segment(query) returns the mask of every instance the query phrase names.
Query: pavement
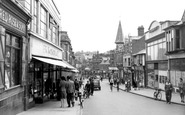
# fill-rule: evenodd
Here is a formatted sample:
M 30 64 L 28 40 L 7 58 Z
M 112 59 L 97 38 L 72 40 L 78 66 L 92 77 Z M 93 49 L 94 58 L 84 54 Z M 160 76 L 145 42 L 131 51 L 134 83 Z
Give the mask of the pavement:
M 144 88 L 136 89 L 136 90 L 133 88 L 131 88 L 131 89 L 128 93 L 136 94 L 137 95 L 152 99 L 154 99 L 154 98 L 153 94 L 155 90 L 151 88 Z M 172 93 L 172 96 L 171 103 L 174 104 L 184 105 L 185 107 L 185 103 L 182 103 L 181 100 L 179 93 Z M 167 102 L 166 101 L 165 92 L 163 91 L 161 91 L 162 95 L 162 97 L 161 101 Z M 120 90 L 125 91 L 125 89 L 126 89 L 124 84 L 121 84 L 119 87 Z M 116 87 L 116 85 L 113 86 Z
M 73 107 L 67 107 L 67 105 L 66 103 L 64 108 L 60 108 L 60 101 L 52 100 L 49 101 L 42 104 L 36 104 L 36 106 L 32 108 L 27 110 L 28 111 L 24 111 L 16 115 L 82 115 L 82 111 L 79 105 L 78 106 L 79 102 L 80 101 L 75 101 L 75 106 Z
M 79 101 L 75 101 L 75 106 L 73 107 L 68 108 L 66 103 L 65 108 L 60 108 L 60 101 L 52 100 L 49 101 L 42 104 L 36 104 L 36 106 L 32 108 L 22 112 L 16 115 L 82 115 L 82 110 L 80 106 L 79 105 Z M 130 93 L 135 94 L 141 96 L 152 99 L 154 99 L 153 95 L 154 91 L 154 89 L 148 88 L 141 88 L 136 90 L 133 88 L 130 89 L 132 90 L 127 93 Z M 185 103 L 183 103 L 181 102 L 179 93 L 172 93 L 172 97 L 171 104 L 177 104 L 185 106 Z M 165 96 L 165 92 L 163 91 L 161 91 L 162 95 L 162 97 L 161 101 L 166 101 Z M 122 83 L 119 87 L 120 90 L 125 91 L 125 85 L 123 84 Z M 116 87 L 116 85 L 113 86 Z

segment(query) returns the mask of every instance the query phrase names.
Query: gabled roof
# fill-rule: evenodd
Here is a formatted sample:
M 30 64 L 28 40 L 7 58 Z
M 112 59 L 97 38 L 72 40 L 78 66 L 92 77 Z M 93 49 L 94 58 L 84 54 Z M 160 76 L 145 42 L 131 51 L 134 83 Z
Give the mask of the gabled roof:
M 134 55 L 145 54 L 146 53 L 146 49 L 144 49 L 134 54 L 131 55 Z
M 110 58 L 104 57 L 102 57 L 102 61 L 101 61 L 100 65 L 109 65 L 110 64 L 109 60 L 110 62 Z
M 183 23 L 185 20 L 185 9 L 182 17 L 181 20 Z
M 124 42 L 123 39 L 123 35 L 122 30 L 121 21 L 119 21 L 119 24 L 116 38 L 115 42 L 116 44 L 119 43 L 123 43 Z

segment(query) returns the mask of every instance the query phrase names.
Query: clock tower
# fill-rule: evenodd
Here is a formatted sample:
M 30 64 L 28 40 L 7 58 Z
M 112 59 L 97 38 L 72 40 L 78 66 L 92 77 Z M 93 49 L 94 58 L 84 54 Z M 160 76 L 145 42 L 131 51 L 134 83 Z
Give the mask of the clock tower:
M 123 35 L 122 30 L 121 21 L 119 21 L 118 30 L 117 29 L 117 34 L 115 42 L 116 46 L 115 53 L 115 57 L 116 67 L 118 68 L 118 72 L 116 73 L 118 73 L 118 77 L 122 79 L 123 77 L 123 58 L 124 44 Z

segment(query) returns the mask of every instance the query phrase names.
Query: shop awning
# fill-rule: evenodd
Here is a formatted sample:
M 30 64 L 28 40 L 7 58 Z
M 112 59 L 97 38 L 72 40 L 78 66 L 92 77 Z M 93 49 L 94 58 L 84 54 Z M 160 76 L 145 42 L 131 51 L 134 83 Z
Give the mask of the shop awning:
M 118 70 L 118 68 L 116 67 L 109 67 L 109 70 Z
M 75 69 L 73 70 L 77 69 L 68 63 L 69 62 L 63 61 L 67 66 L 67 68 L 71 69 Z
M 33 56 L 33 58 L 46 63 L 55 65 L 64 67 L 65 68 L 69 68 L 69 67 L 65 62 L 58 60 L 48 58 L 38 57 Z
M 76 69 L 70 71 L 77 73 L 80 72 Z

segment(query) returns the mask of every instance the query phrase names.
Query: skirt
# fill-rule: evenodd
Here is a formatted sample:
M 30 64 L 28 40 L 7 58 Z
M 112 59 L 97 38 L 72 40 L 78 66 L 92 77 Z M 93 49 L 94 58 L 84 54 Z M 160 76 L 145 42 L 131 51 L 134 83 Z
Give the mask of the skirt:
M 61 91 L 61 99 L 66 99 L 67 93 L 65 91 Z

